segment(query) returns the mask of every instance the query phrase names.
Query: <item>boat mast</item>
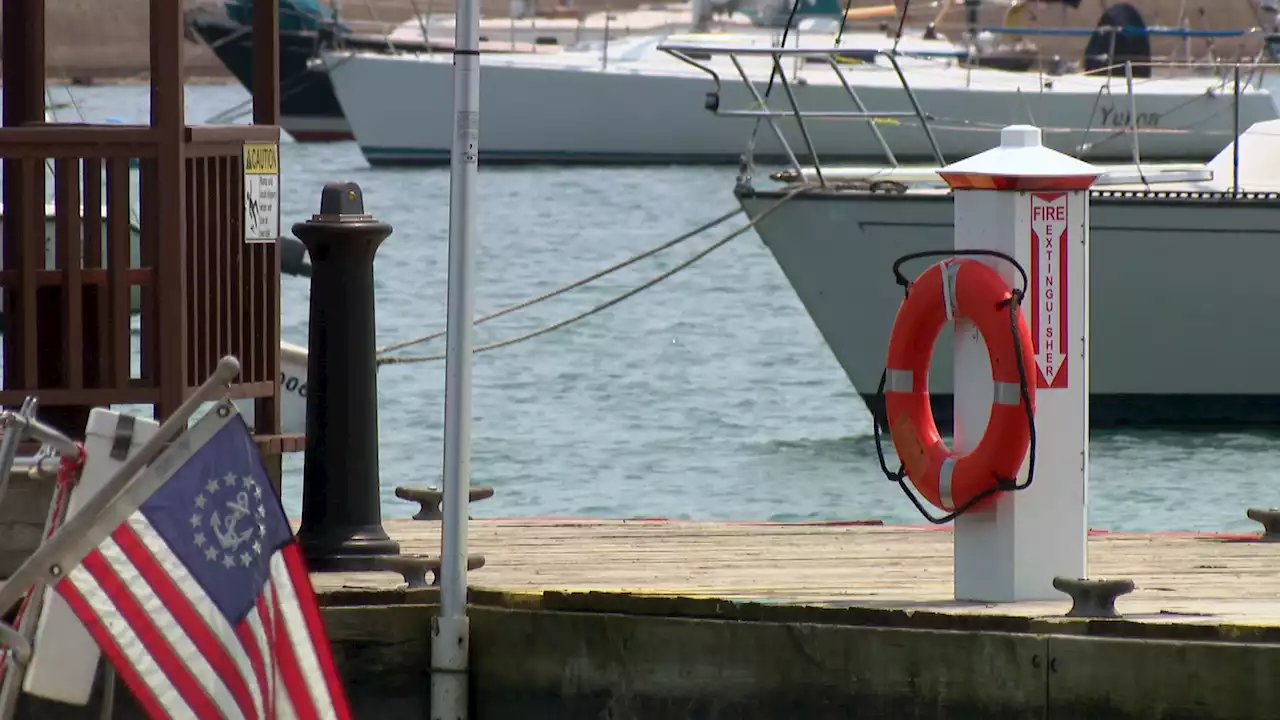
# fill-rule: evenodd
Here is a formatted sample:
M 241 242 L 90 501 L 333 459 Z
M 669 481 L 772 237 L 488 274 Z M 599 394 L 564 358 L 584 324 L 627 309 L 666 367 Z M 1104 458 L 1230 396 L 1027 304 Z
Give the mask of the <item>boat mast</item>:
M 479 127 L 479 0 L 457 0 L 454 56 L 454 133 L 452 138 L 448 259 L 443 480 L 440 598 L 439 617 L 433 627 L 431 697 L 433 718 L 444 720 L 466 720 L 468 712 L 468 673 L 469 623 L 466 606 L 472 403 L 471 390 L 473 340 L 473 279 Z
M 979 12 L 981 0 L 964 0 L 967 29 L 970 47 L 976 47 L 977 43 Z

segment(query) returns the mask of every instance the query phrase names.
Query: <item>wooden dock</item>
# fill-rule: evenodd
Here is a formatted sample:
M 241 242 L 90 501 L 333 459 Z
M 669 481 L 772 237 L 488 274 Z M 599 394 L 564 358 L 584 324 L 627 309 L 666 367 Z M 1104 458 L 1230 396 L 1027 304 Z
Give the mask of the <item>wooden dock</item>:
M 1125 620 L 1064 619 L 1069 600 L 989 606 L 952 602 L 951 534 L 947 529 L 841 524 L 708 523 L 653 520 L 482 519 L 472 521 L 469 550 L 487 555 L 487 565 L 471 573 L 469 656 L 470 717 L 476 720 L 573 720 L 604 717 L 679 720 L 699 718 L 842 720 L 849 717 L 1008 720 L 1114 719 L 1280 720 L 1280 578 L 1270 570 L 1280 546 L 1246 536 L 1097 533 L 1089 541 L 1093 574 L 1133 578 L 1139 589 L 1118 601 Z M 433 590 L 406 590 L 397 574 L 316 574 L 328 637 L 355 717 L 431 717 L 432 642 L 436 635 L 437 595 Z M 435 553 L 440 531 L 439 521 L 396 520 L 384 525 L 407 553 Z M 32 702 L 21 718 L 75 720 L 97 716 L 95 704 L 83 708 Z M 120 698 L 117 718 L 145 717 L 127 698 Z
M 986 605 L 952 600 L 952 535 L 948 529 L 847 524 L 720 523 L 655 520 L 539 519 L 478 519 L 471 522 L 469 552 L 486 554 L 486 566 L 469 574 L 471 587 L 513 593 L 609 593 L 715 599 L 772 604 L 880 608 L 955 614 L 1047 618 L 1061 617 L 1070 607 L 1070 600 Z M 1255 535 L 1093 533 L 1089 541 L 1090 576 L 1132 578 L 1138 589 L 1116 602 L 1126 620 L 1159 624 L 1280 625 L 1280 575 L 1274 571 L 1280 544 L 1258 542 Z M 384 525 L 406 553 L 437 554 L 440 534 L 439 522 L 395 520 Z M 404 584 L 395 574 L 315 574 L 312 581 L 321 593 L 347 588 L 388 589 Z

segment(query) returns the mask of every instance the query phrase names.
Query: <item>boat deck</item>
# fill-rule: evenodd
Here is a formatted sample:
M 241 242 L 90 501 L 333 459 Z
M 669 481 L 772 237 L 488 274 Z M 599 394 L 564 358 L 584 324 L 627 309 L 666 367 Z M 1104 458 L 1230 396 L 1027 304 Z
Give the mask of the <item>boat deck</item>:
M 469 552 L 486 554 L 486 566 L 469 574 L 471 587 L 513 593 L 608 593 L 714 599 L 782 605 L 877 608 L 965 615 L 986 615 L 1034 619 L 1060 617 L 1070 608 L 1070 600 L 1000 604 L 962 603 L 952 600 L 952 534 L 948 529 L 851 523 L 800 524 L 571 519 L 478 519 L 471 522 Z M 1280 626 L 1280 574 L 1274 572 L 1280 544 L 1256 542 L 1257 535 L 1136 534 L 1094 532 L 1089 539 L 1090 576 L 1133 579 L 1138 589 L 1118 600 L 1117 608 L 1127 620 L 1150 624 Z M 406 553 L 438 553 L 440 524 L 432 521 L 392 520 L 384 525 Z M 395 574 L 316 574 L 312 582 L 321 594 L 346 588 L 389 589 L 404 585 Z

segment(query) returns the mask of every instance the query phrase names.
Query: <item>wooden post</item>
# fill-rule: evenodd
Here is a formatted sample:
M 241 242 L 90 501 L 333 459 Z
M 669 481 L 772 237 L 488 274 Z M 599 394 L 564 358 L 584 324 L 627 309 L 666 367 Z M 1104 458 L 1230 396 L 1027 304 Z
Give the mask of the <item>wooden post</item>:
M 253 18 L 253 123 L 263 125 L 280 125 L 279 36 L 278 32 L 279 20 L 279 3 L 275 0 L 255 0 Z
M 5 366 L 5 387 L 31 389 L 83 382 L 83 367 L 78 378 L 73 370 L 83 359 L 79 343 L 82 332 L 72 336 L 70 324 L 73 314 L 69 304 L 79 301 L 78 288 L 34 288 L 34 269 L 45 267 L 45 179 L 43 163 L 35 159 L 4 160 L 4 267 L 23 270 L 19 291 L 11 297 L 6 319 Z M 6 128 L 45 121 L 45 5 L 43 0 L 5 0 L 2 11 L 2 26 L 10 29 L 3 45 L 3 117 Z M 75 437 L 83 432 L 90 408 L 86 406 L 48 405 L 41 410 L 42 420 Z M 60 162 L 64 183 L 57 204 L 73 208 L 61 214 L 59 233 L 65 237 L 60 242 L 75 245 L 78 230 L 70 226 L 79 204 L 66 182 L 70 180 L 73 166 L 69 161 Z
M 5 320 L 5 387 L 31 389 L 38 386 L 37 370 L 40 360 L 52 359 L 38 357 L 33 336 L 38 326 L 35 303 L 34 277 L 26 269 L 44 261 L 43 218 L 24 218 L 24 210 L 38 202 L 43 215 L 44 176 L 42 167 L 28 160 L 6 159 L 3 164 L 4 189 L 3 200 L 7 216 L 3 224 L 3 267 L 22 271 L 18 291 L 9 297 Z M 44 35 L 44 8 L 42 0 L 2 0 L 0 22 L 5 30 L 2 50 L 3 108 L 4 127 L 18 127 L 30 122 L 43 122 L 45 70 Z M 30 237 L 29 230 L 34 226 L 40 233 L 40 237 Z M 33 262 L 24 262 L 24 257 L 36 252 Z
M 253 123 L 260 125 L 280 125 L 279 34 L 279 3 L 275 0 L 254 0 L 253 17 Z M 278 385 L 272 397 L 262 398 L 255 402 L 255 415 L 256 433 L 263 435 L 280 434 L 280 389 Z M 273 378 L 280 375 L 279 327 L 280 305 L 280 258 L 278 248 L 272 254 L 274 267 L 271 271 L 275 285 L 274 302 L 269 310 L 276 319 L 273 325 L 277 330 L 268 350 Z M 264 456 L 277 496 L 282 492 L 282 453 Z M 285 180 L 281 172 L 281 185 Z
M 158 203 L 151 218 L 157 225 L 153 232 L 158 241 L 156 262 L 158 303 L 157 372 L 160 399 L 155 408 L 155 417 L 161 420 L 173 413 L 183 401 L 188 384 L 199 381 L 189 377 L 187 358 L 186 226 L 185 157 L 185 129 L 182 4 L 168 0 L 150 0 L 151 126 L 159 147 L 159 156 L 152 168 L 156 176 L 153 188 L 162 190 L 164 201 Z

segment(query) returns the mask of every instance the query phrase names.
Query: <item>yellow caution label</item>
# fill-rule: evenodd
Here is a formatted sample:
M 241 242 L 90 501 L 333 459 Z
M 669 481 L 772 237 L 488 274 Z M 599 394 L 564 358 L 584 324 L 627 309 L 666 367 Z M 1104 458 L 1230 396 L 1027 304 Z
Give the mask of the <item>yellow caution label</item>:
M 280 172 L 278 143 L 245 143 L 243 147 L 244 171 L 243 175 L 245 208 L 244 213 L 245 243 L 276 242 L 280 234 Z
M 270 175 L 279 174 L 279 158 L 278 145 L 274 143 L 245 143 L 243 150 L 244 164 L 244 174 L 249 175 Z

